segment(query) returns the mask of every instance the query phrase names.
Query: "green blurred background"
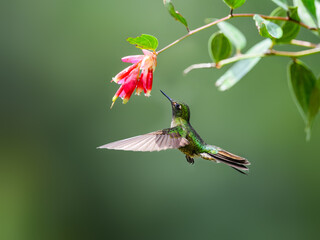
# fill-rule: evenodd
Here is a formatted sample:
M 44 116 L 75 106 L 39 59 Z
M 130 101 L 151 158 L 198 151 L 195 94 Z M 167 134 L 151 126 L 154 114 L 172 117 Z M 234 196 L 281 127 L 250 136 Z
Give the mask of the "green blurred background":
M 289 59 L 272 57 L 263 59 L 241 82 L 227 92 L 219 92 L 214 85 L 215 81 L 228 68 L 197 70 L 183 77 L 182 70 L 193 63 L 210 62 L 207 52 L 207 39 L 217 28 L 208 29 L 187 39 L 159 56 L 151 98 L 133 96 L 127 105 L 122 105 L 120 99 L 110 111 L 111 98 L 119 86 L 109 80 L 128 64 L 120 61 L 123 56 L 141 54 L 140 50 L 127 43 L 124 39 L 146 33 L 159 37 L 159 49 L 186 33 L 184 27 L 169 16 L 161 1 L 123 0 L 116 1 L 98 0 L 12 0 L 0 2 L 1 48 L 1 111 L 0 214 L 0 240 L 45 239 L 264 239 L 319 239 L 320 163 L 319 159 L 320 122 L 316 120 L 311 141 L 305 142 L 304 124 L 289 92 L 286 73 Z M 168 102 L 158 90 L 163 89 L 170 97 L 187 102 L 191 109 L 191 122 L 206 141 L 248 158 L 252 162 L 250 176 L 244 176 L 225 166 L 201 160 L 191 167 L 180 152 L 172 150 L 152 153 L 127 152 L 95 149 L 102 144 L 168 127 L 170 123 L 171 110 Z M 174 0 L 175 7 L 187 18 L 191 29 L 203 25 L 205 18 L 226 16 L 229 10 L 221 0 L 196 0 L 192 1 Z M 252 19 L 233 19 L 229 21 L 238 27 L 247 35 L 248 47 L 263 39 L 258 34 Z M 236 12 L 252 12 L 268 14 L 277 6 L 272 1 L 249 1 Z M 319 56 L 309 56 L 302 59 L 315 71 L 319 75 Z M 298 38 L 318 42 L 316 37 L 302 29 Z

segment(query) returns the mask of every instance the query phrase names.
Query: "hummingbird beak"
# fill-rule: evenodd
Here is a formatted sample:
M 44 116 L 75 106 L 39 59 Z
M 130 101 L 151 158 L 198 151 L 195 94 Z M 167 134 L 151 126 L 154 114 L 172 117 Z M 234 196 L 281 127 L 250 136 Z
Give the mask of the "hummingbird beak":
M 160 90 L 163 95 L 168 98 L 171 103 L 174 101 L 168 96 L 161 90 Z

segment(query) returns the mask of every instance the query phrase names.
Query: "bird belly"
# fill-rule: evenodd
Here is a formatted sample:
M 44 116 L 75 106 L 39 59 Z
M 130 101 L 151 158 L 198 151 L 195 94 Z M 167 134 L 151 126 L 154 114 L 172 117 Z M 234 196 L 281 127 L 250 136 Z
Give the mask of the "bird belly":
M 198 157 L 200 156 L 198 151 L 194 148 L 191 146 L 188 145 L 184 147 L 180 147 L 179 150 L 186 155 L 190 156 L 191 157 Z

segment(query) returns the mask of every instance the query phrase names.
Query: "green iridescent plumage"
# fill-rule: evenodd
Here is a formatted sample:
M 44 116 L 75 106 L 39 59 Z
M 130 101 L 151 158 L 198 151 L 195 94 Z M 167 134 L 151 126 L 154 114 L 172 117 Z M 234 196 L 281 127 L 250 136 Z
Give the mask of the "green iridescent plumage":
M 243 173 L 249 169 L 245 166 L 251 164 L 246 159 L 233 154 L 215 146 L 206 144 L 190 124 L 190 112 L 189 107 L 185 103 L 174 101 L 163 92 L 161 91 L 171 102 L 172 110 L 172 119 L 170 128 L 161 130 L 138 136 L 118 141 L 104 145 L 98 148 L 103 148 L 120 150 L 139 151 L 158 151 L 168 149 L 177 149 L 184 153 L 188 162 L 194 164 L 194 157 L 200 157 L 207 160 L 211 160 L 217 162 L 222 162 Z

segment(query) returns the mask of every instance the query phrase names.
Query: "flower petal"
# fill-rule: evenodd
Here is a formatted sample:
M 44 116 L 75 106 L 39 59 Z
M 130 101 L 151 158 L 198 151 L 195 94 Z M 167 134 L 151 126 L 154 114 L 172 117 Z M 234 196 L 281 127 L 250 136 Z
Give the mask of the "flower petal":
M 137 68 L 133 70 L 127 78 L 124 84 L 123 85 L 123 91 L 120 96 L 122 99 L 123 97 L 123 101 L 124 105 L 128 101 L 131 96 L 137 85 L 139 74 L 139 69 Z
M 146 93 L 145 95 L 149 97 L 152 89 L 153 81 L 153 70 L 150 68 L 148 71 L 146 85 Z
M 134 64 L 126 68 L 116 75 L 112 80 L 113 81 L 119 84 L 123 84 L 126 78 L 126 76 L 127 78 L 133 69 L 134 71 L 134 69 L 139 67 L 138 64 Z
M 142 92 L 143 90 L 144 92 L 143 85 L 141 79 L 140 79 L 137 84 L 136 93 L 136 95 L 140 95 Z
M 143 61 L 144 55 L 130 55 L 132 56 L 128 56 L 124 57 L 121 59 L 123 62 L 136 63 L 140 62 L 142 59 Z
M 147 85 L 148 70 L 147 72 L 147 70 L 143 70 L 140 77 L 140 81 L 138 82 L 141 82 L 141 86 L 143 89 L 144 93 L 148 92 L 147 91 L 147 87 L 146 89 Z
M 149 55 L 149 56 L 154 54 L 154 53 L 145 49 L 142 49 L 142 50 L 144 54 L 145 55 Z
M 152 68 L 153 70 L 154 71 L 157 64 L 156 58 L 157 60 L 157 55 L 152 52 L 149 52 L 148 50 L 148 55 L 147 53 L 142 61 L 141 65 L 141 69 L 147 69 Z
M 113 102 L 117 101 L 116 100 L 120 95 L 123 91 L 124 87 L 122 84 L 119 89 L 118 89 L 116 93 L 112 99 Z

